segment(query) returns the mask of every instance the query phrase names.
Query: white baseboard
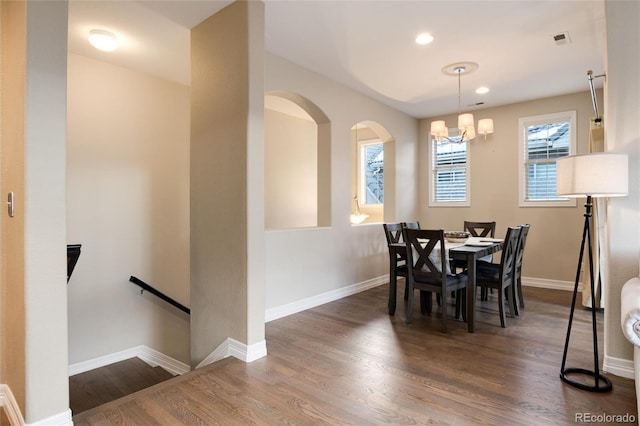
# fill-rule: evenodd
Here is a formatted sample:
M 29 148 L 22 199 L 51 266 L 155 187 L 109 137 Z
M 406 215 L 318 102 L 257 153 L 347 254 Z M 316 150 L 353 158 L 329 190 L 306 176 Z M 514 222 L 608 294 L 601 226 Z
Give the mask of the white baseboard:
M 246 345 L 232 338 L 228 338 L 202 361 L 196 366 L 196 369 L 200 368 L 227 357 L 232 356 L 245 362 L 251 362 L 267 355 L 266 340 L 250 345 Z
M 63 412 L 46 418 L 33 423 L 28 423 L 24 426 L 73 426 L 72 413 L 70 409 Z
M 327 303 L 352 295 L 389 282 L 389 274 L 376 278 L 344 287 L 304 299 L 300 300 L 278 307 L 267 309 L 265 313 L 265 322 L 269 322 L 290 315 Z
M 143 345 L 126 350 L 70 365 L 69 372 L 70 376 L 134 357 L 138 357 L 152 366 L 160 366 L 173 374 L 180 375 L 190 371 L 190 366 Z M 354 284 L 274 308 L 266 309 L 265 314 L 265 322 L 271 321 L 309 309 L 388 283 L 389 279 L 388 274 Z M 202 361 L 196 368 L 213 363 L 218 360 L 231 356 L 247 362 L 251 362 L 267 355 L 266 341 L 259 342 L 248 346 L 228 337 L 224 342 Z M 574 286 L 573 282 L 524 277 L 521 282 L 525 286 L 572 291 Z
M 389 275 L 387 274 L 376 278 L 344 287 L 284 305 L 265 310 L 265 322 L 269 322 L 293 314 L 352 295 L 389 282 Z M 527 277 L 523 277 L 522 282 L 523 286 L 527 286 L 569 291 L 573 291 L 574 282 L 544 279 Z M 582 283 L 579 283 L 579 290 L 582 290 Z
M 126 350 L 70 365 L 68 372 L 69 376 L 92 370 L 98 368 L 117 362 L 132 358 L 137 357 L 154 367 L 159 366 L 175 375 L 180 375 L 190 371 L 190 366 L 144 345 L 140 345 Z
M 633 360 L 629 360 L 617 358 L 605 355 L 603 362 L 603 371 L 625 378 L 631 379 L 635 379 L 634 372 L 634 364 Z
M 153 349 L 146 346 L 141 346 L 141 352 L 137 356 L 148 364 L 154 367 L 159 366 L 165 370 L 175 375 L 181 375 L 191 371 L 190 366 Z
M 25 422 L 22 413 L 16 400 L 11 390 L 8 385 L 4 384 L 0 384 L 0 406 L 3 408 L 11 426 L 21 426 L 25 425 Z
M 575 282 L 555 280 L 527 277 L 522 277 L 522 285 L 532 287 L 552 289 L 569 291 L 573 291 Z M 578 290 L 582 292 L 582 281 L 579 284 Z
M 71 409 L 68 409 L 63 412 L 32 423 L 26 423 L 19 406 L 9 386 L 5 384 L 0 384 L 0 406 L 4 410 L 10 426 L 73 426 Z
M 248 363 L 256 360 L 266 356 L 267 354 L 266 340 L 250 345 L 245 345 L 232 339 L 228 339 L 230 342 L 229 351 L 229 355 Z

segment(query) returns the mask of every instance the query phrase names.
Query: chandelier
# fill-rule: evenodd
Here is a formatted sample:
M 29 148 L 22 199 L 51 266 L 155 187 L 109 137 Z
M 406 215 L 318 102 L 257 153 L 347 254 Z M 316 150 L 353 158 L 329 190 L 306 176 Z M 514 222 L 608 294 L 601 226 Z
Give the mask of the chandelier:
M 457 76 L 458 80 L 458 136 L 450 138 L 447 125 L 444 120 L 438 120 L 431 123 L 430 131 L 433 137 L 438 140 L 446 139 L 452 142 L 464 142 L 472 140 L 476 137 L 476 131 L 473 114 L 469 113 L 462 114 L 461 107 L 461 78 L 462 74 L 468 74 L 478 69 L 478 64 L 471 62 L 461 62 L 448 65 L 441 69 L 445 75 L 453 76 Z M 478 123 L 478 132 L 486 137 L 487 134 L 493 133 L 493 119 L 481 119 Z

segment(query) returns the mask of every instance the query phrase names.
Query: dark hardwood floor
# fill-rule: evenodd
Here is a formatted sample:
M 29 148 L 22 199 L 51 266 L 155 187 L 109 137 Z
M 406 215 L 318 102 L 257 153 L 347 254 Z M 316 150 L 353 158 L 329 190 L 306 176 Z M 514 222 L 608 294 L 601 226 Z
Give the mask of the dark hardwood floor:
M 524 287 L 526 306 L 518 318 L 507 318 L 507 329 L 500 328 L 495 294 L 478 304 L 476 333 L 470 334 L 462 321 L 449 321 L 449 334 L 441 334 L 438 310 L 430 316 L 422 316 L 417 306 L 413 324 L 405 325 L 402 294 L 404 286 L 399 284 L 398 309 L 394 317 L 387 316 L 387 286 L 382 286 L 266 324 L 268 356 L 248 364 L 233 358 L 228 358 L 211 365 L 74 416 L 74 425 L 186 425 L 243 424 L 270 425 L 350 424 L 355 425 L 393 424 L 485 425 L 551 425 L 574 424 L 582 412 L 591 415 L 637 415 L 634 381 L 610 375 L 614 391 L 604 394 L 585 392 L 566 385 L 558 378 L 572 293 Z M 568 366 L 593 368 L 590 311 L 579 309 L 575 315 Z M 597 313 L 601 328 L 602 313 Z
M 132 358 L 89 371 L 71 376 L 69 380 L 70 406 L 72 413 L 76 414 L 120 398 L 162 382 L 174 377 L 172 374 L 158 366 L 152 367 L 138 358 Z

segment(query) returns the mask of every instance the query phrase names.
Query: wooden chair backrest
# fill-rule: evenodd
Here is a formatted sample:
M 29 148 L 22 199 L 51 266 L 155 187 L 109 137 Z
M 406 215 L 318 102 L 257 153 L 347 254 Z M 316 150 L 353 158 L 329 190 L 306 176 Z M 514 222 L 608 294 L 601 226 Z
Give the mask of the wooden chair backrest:
M 407 255 L 408 259 L 409 273 L 412 274 L 415 281 L 435 280 L 442 279 L 446 276 L 446 255 L 444 241 L 444 230 L 410 229 L 405 228 L 404 232 L 404 236 L 407 246 Z M 432 252 L 437 249 L 441 250 L 436 260 L 431 257 Z
M 402 223 L 384 223 L 383 226 L 388 245 L 402 242 L 401 238 L 402 236 Z
M 515 264 L 516 272 L 516 278 L 521 272 L 522 267 L 524 250 L 528 233 L 530 226 L 529 224 L 520 225 L 521 229 L 518 240 L 517 244 Z
M 489 237 L 493 238 L 495 235 L 496 222 L 478 222 L 464 221 L 464 230 L 470 233 L 472 237 Z
M 500 278 L 503 282 L 512 278 L 514 273 L 514 269 L 518 239 L 520 234 L 521 228 L 519 227 L 508 227 L 506 236 L 505 236 L 500 265 Z
M 411 229 L 421 229 L 419 221 L 414 221 L 416 222 L 403 222 L 402 225 L 404 228 Z

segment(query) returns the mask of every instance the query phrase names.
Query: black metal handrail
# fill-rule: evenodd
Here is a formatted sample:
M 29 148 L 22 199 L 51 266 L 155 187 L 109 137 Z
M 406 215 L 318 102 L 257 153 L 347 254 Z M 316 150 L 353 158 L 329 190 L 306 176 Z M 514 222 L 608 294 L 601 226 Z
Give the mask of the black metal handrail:
M 141 287 L 142 288 L 141 293 L 146 290 L 170 304 L 176 307 L 186 313 L 190 315 L 190 309 L 186 307 L 170 297 L 159 291 L 154 288 L 153 287 L 134 276 L 131 276 L 129 281 Z
M 74 269 L 81 253 L 81 244 L 72 244 L 67 246 L 67 284 Z

